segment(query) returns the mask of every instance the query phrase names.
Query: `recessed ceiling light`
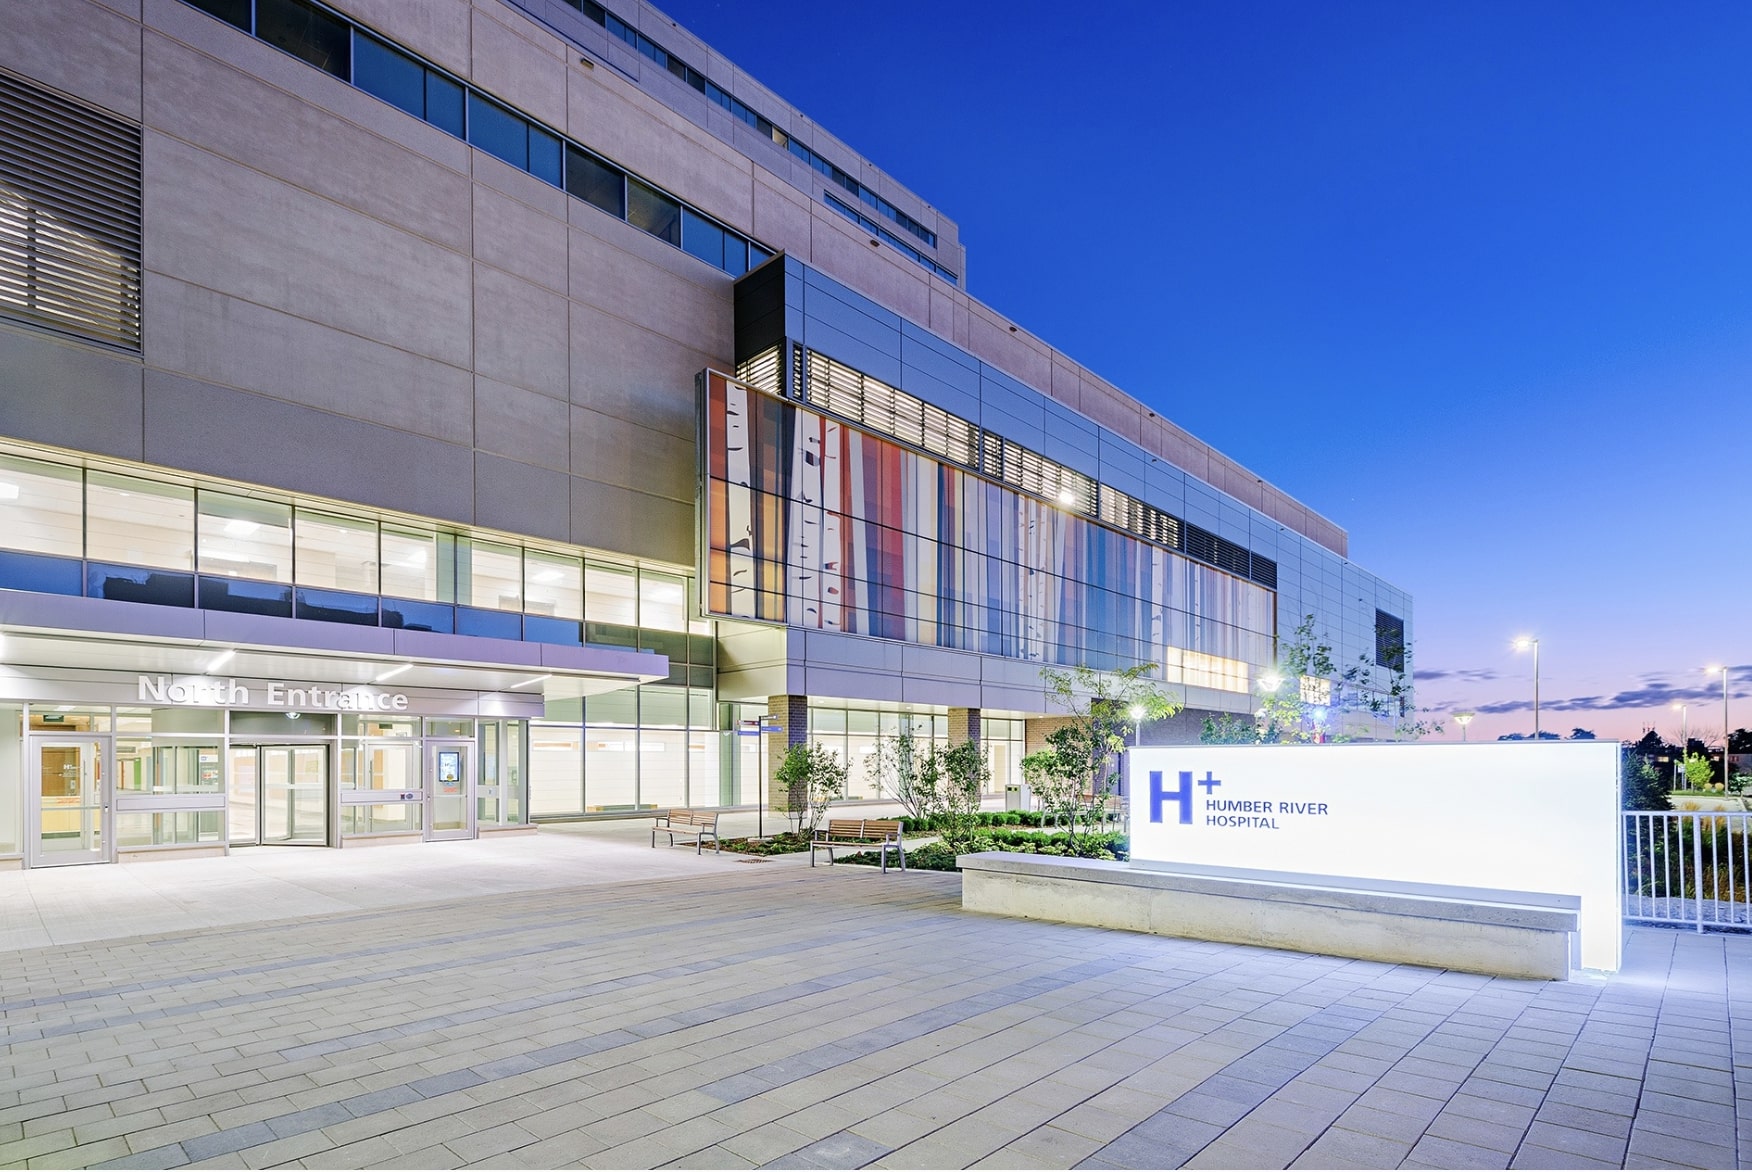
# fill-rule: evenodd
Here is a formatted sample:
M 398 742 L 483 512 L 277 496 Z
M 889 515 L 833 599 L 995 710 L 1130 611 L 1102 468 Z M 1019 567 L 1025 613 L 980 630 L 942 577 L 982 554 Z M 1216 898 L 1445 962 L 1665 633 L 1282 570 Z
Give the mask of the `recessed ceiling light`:
M 380 683 L 409 671 L 416 665 L 410 662 L 399 666 L 383 673 L 376 677 L 374 681 Z

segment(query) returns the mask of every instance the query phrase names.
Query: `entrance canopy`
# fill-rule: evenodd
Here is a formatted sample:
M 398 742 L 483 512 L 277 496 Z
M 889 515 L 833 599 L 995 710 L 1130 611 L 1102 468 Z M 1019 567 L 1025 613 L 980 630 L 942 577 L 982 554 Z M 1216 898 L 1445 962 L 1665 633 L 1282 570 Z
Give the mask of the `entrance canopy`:
M 282 681 L 327 685 L 343 692 L 372 687 L 453 693 L 484 706 L 481 714 L 539 716 L 547 702 L 581 697 L 666 678 L 669 668 L 666 656 L 620 648 L 562 645 L 194 609 L 184 610 L 109 600 L 0 591 L 0 699 L 109 701 L 120 676 L 147 678 L 146 688 L 163 681 L 215 680 Z

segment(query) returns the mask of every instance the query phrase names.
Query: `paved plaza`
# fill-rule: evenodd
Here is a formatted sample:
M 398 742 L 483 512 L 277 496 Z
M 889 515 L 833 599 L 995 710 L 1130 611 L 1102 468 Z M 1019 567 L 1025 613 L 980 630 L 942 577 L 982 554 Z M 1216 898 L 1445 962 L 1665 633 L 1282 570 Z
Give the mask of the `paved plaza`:
M 0 1167 L 1174 1167 L 1735 1167 L 1751 1155 L 1739 1072 L 1747 1059 L 1752 938 L 1645 929 L 1629 932 L 1625 971 L 1609 981 L 1527 982 L 962 913 L 958 877 L 648 849 L 644 823 L 493 841 L 342 851 L 269 849 L 217 859 L 0 875 Z

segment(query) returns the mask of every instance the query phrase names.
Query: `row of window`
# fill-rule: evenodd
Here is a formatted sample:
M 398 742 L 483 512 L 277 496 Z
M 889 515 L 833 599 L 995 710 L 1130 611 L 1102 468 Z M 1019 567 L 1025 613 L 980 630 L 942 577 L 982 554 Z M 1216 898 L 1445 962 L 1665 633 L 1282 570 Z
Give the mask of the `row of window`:
M 323 509 L 35 459 L 0 455 L 0 549 L 257 582 L 442 603 L 656 631 L 707 633 L 710 627 L 690 619 L 687 578 L 610 564 L 455 531 Z
M 866 215 L 831 195 L 824 195 L 825 201 L 843 216 L 857 223 L 866 230 L 875 234 L 908 257 L 952 284 L 957 282 L 956 274 L 909 245 Z
M 556 187 L 691 254 L 735 277 L 769 258 L 771 251 L 713 220 L 665 192 L 446 73 L 308 0 L 185 0 L 195 6 L 383 100 Z
M 800 160 L 883 217 L 935 249 L 937 235 L 819 154 L 795 139 L 710 79 L 593 0 L 566 0 L 617 39 L 668 72 Z M 953 282 L 953 275 L 944 270 L 944 275 Z
M 1274 589 L 1277 585 L 1277 564 L 1271 560 L 1133 497 L 815 351 L 799 348 L 799 389 L 803 400 L 867 429 L 901 441 L 1077 513 Z M 738 366 L 738 378 L 772 394 L 781 394 L 777 356 L 768 351 Z

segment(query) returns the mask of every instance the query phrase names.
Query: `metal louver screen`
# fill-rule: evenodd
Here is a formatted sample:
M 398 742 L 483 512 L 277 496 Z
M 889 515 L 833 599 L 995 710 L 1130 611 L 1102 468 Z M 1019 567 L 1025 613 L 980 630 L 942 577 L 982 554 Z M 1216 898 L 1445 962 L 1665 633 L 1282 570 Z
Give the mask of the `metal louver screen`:
M 736 371 L 736 380 L 775 395 L 782 394 L 781 378 L 783 371 L 781 347 L 775 346 L 739 364 Z
M 139 127 L 0 71 L 0 315 L 137 350 L 141 341 L 141 140 Z

